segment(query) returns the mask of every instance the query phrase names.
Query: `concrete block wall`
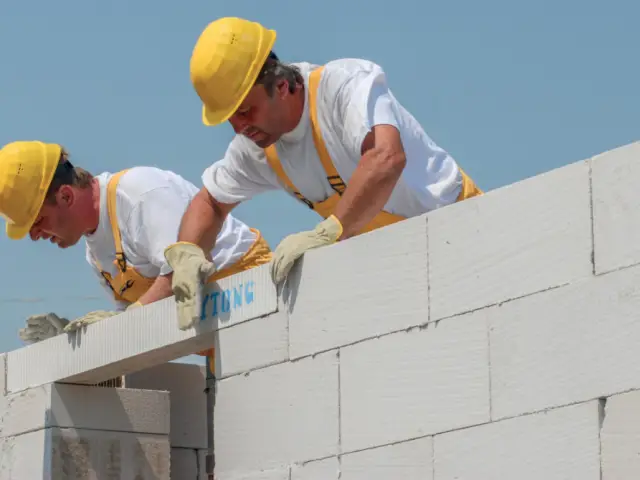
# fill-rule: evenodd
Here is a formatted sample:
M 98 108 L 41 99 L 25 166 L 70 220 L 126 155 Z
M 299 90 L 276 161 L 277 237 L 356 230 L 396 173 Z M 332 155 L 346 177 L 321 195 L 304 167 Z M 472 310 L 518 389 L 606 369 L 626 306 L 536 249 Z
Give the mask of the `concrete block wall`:
M 485 480 L 489 479 L 548 480 L 612 480 L 640 478 L 640 366 L 637 361 L 640 333 L 640 211 L 635 179 L 640 173 L 640 143 L 635 143 L 344 242 L 307 253 L 277 295 L 256 281 L 254 312 L 242 311 L 238 321 L 218 322 L 216 338 L 218 388 L 215 412 L 216 480 Z M 126 363 L 126 389 L 47 384 L 20 391 L 8 387 L 40 383 L 47 375 L 31 376 L 19 358 L 35 362 L 46 345 L 13 355 L 8 368 L 22 369 L 13 382 L 0 378 L 3 403 L 0 407 L 0 478 L 48 478 L 46 471 L 75 471 L 88 465 L 112 472 L 99 478 L 138 478 L 109 470 L 109 439 L 118 437 L 124 447 L 120 465 L 144 465 L 146 478 L 205 479 L 206 409 L 203 367 L 164 363 L 173 355 L 183 355 L 187 340 L 194 348 L 210 341 L 212 332 L 175 334 L 172 329 L 175 311 L 168 304 L 137 310 L 158 311 L 164 333 L 139 352 L 127 343 L 132 358 L 87 362 L 94 373 L 87 375 L 61 364 L 60 371 L 89 382 Z M 153 321 L 149 314 L 135 311 L 88 328 L 87 337 L 99 348 L 96 333 L 128 328 L 144 331 Z M 82 345 L 72 355 L 82 357 Z
M 373 480 L 395 478 L 429 480 L 543 479 L 609 480 L 640 478 L 640 364 L 637 360 L 640 342 L 640 204 L 635 178 L 640 178 L 640 142 L 524 180 L 473 199 L 305 255 L 284 286 L 279 312 L 219 331 L 219 385 L 215 412 L 216 472 L 218 480 Z
M 169 396 L 167 392 L 57 384 L 51 384 L 19 392 L 0 397 L 0 480 L 93 480 L 104 479 L 169 480 L 171 465 L 169 435 Z

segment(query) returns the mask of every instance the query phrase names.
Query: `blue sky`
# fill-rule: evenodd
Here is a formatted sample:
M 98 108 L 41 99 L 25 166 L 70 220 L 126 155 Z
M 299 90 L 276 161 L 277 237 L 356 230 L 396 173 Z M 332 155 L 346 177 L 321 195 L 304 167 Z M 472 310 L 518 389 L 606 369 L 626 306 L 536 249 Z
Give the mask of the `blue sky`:
M 317 4 L 279 0 L 233 2 L 144 0 L 107 2 L 24 0 L 4 3 L 0 16 L 0 143 L 31 139 L 63 143 L 71 153 L 73 162 L 96 173 L 149 164 L 174 170 L 199 185 L 203 169 L 220 158 L 233 134 L 229 125 L 209 129 L 200 122 L 200 103 L 189 82 L 188 61 L 196 38 L 208 22 L 220 16 L 238 16 L 257 20 L 279 32 L 275 50 L 283 60 L 320 63 L 339 57 L 364 57 L 384 66 L 393 92 L 420 121 L 435 141 L 449 151 L 485 191 L 493 189 L 640 139 L 640 63 L 638 59 L 640 1 L 611 1 L 608 8 L 592 0 L 517 2 L 503 0 L 430 2 L 414 0 L 324 1 Z M 0 294 L 0 352 L 20 347 L 17 332 L 28 315 L 52 311 L 69 318 L 111 306 L 84 261 L 84 243 L 63 252 L 51 244 L 9 240 L 0 236 L 4 274 Z M 312 227 L 319 218 L 281 193 L 263 195 L 235 209 L 236 216 L 263 232 L 273 249 L 286 234 Z

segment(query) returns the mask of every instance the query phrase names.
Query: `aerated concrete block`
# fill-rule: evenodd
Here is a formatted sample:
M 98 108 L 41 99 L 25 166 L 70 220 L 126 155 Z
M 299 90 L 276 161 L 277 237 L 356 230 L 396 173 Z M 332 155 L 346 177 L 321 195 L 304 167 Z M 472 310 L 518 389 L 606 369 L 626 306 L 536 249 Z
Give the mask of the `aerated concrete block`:
M 640 263 L 640 244 L 637 240 L 640 236 L 640 197 L 638 193 L 638 178 L 640 178 L 640 141 L 595 156 L 591 161 L 594 228 L 594 254 L 596 275 L 620 268 Z
M 172 447 L 178 447 L 195 449 L 200 448 L 207 448 L 207 435 L 206 424 L 207 420 L 205 382 L 206 371 L 204 366 L 180 363 L 169 363 L 157 366 L 128 375 L 126 379 L 127 388 L 168 391 L 170 396 L 170 439 Z
M 97 479 L 170 480 L 170 449 L 168 436 L 74 429 L 66 429 L 52 428 L 52 439 L 51 470 L 53 479 L 78 480 Z
M 371 340 L 341 349 L 340 359 L 341 421 L 342 452 L 348 452 L 405 440 L 490 421 L 488 344 L 487 320 L 476 312 L 429 325 L 424 330 L 416 329 Z
M 316 461 L 312 461 L 301 465 L 296 465 L 291 468 L 291 480 L 340 480 L 340 466 L 337 457 L 331 457 L 326 459 Z
M 96 430 L 151 433 L 165 435 L 169 433 L 169 396 L 167 392 L 57 384 L 49 384 L 0 398 L 0 414 L 2 418 L 0 425 L 0 437 L 14 436 L 27 432 L 52 427 L 78 428 Z
M 508 417 L 607 396 L 640 387 L 640 362 L 636 362 L 640 340 L 640 267 L 636 266 L 606 275 L 594 277 L 571 285 L 483 310 L 490 322 L 492 397 L 493 419 Z
M 640 478 L 640 391 L 635 391 L 609 397 L 606 402 L 604 421 L 601 432 L 602 474 L 602 480 L 626 480 Z
M 437 320 L 550 288 L 592 275 L 592 244 L 589 175 L 588 162 L 578 162 L 488 193 L 429 213 L 428 220 L 431 320 Z
M 51 476 L 51 464 L 45 460 L 51 457 L 51 432 L 48 428 L 15 436 L 0 438 L 0 479 L 5 480 L 21 479 L 28 480 L 53 480 Z
M 239 324 L 219 331 L 218 338 L 218 348 L 216 360 L 216 374 L 218 378 L 223 378 L 240 373 L 286 361 L 289 355 L 288 318 L 287 313 L 281 305 L 283 310 L 249 322 Z
M 444 480 L 516 479 L 521 480 L 600 480 L 599 435 L 599 401 L 576 405 L 437 435 L 434 439 L 435 479 Z
M 231 478 L 240 473 L 276 469 L 293 464 L 337 454 L 338 448 L 338 359 L 335 351 L 291 363 L 285 363 L 255 371 L 247 375 L 233 377 L 219 381 L 215 412 L 215 421 L 216 473 Z
M 358 236 L 341 243 L 306 253 L 299 268 L 293 270 L 287 282 L 290 288 L 283 293 L 289 308 L 290 355 L 292 359 L 428 322 L 427 245 L 425 216 L 403 221 L 368 234 Z
M 420 439 L 353 453 L 342 456 L 341 461 L 341 475 L 340 480 L 378 480 L 401 479 L 433 480 L 433 441 L 430 436 Z

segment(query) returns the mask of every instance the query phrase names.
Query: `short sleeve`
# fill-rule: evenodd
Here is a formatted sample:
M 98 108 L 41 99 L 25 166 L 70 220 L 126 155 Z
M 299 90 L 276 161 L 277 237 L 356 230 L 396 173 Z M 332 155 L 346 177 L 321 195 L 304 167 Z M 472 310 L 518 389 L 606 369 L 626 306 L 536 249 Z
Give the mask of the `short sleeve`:
M 176 242 L 181 221 L 190 201 L 187 195 L 168 187 L 157 187 L 144 193 L 136 203 L 126 221 L 127 229 L 131 233 L 133 240 L 132 245 L 137 256 L 141 257 L 160 270 L 160 275 L 169 274 L 172 270 L 165 258 L 164 251 L 170 245 Z M 150 224 L 154 228 L 147 228 Z
M 268 165 L 263 151 L 249 140 L 240 136 L 236 136 L 227 149 L 223 158 L 206 169 L 202 176 L 203 185 L 214 199 L 222 203 L 233 204 L 251 199 L 255 195 L 280 188 L 275 174 Z
M 328 88 L 336 92 L 334 101 L 336 120 L 340 124 L 345 147 L 356 157 L 360 157 L 362 144 L 366 136 L 375 125 L 392 125 L 400 130 L 399 113 L 399 105 L 388 87 L 386 75 L 381 66 L 369 61 L 360 61 L 354 60 L 346 63 L 342 68 L 329 72 L 326 80 Z

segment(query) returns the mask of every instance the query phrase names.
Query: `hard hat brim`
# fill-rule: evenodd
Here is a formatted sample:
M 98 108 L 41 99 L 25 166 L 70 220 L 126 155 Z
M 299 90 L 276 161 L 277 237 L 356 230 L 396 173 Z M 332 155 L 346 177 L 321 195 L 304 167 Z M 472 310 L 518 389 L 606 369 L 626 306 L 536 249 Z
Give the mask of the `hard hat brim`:
M 31 225 L 26 225 L 6 224 L 6 230 L 7 236 L 12 240 L 19 240 L 24 238 L 27 234 L 31 228 Z
M 261 56 L 256 58 L 256 63 L 259 67 L 253 69 L 254 73 L 247 79 L 247 86 L 233 106 L 227 109 L 209 109 L 204 103 L 202 111 L 202 121 L 205 126 L 216 126 L 225 122 L 231 117 L 240 106 L 253 87 L 262 68 L 272 50 L 276 40 L 277 34 L 275 30 L 266 30 L 266 45 Z

